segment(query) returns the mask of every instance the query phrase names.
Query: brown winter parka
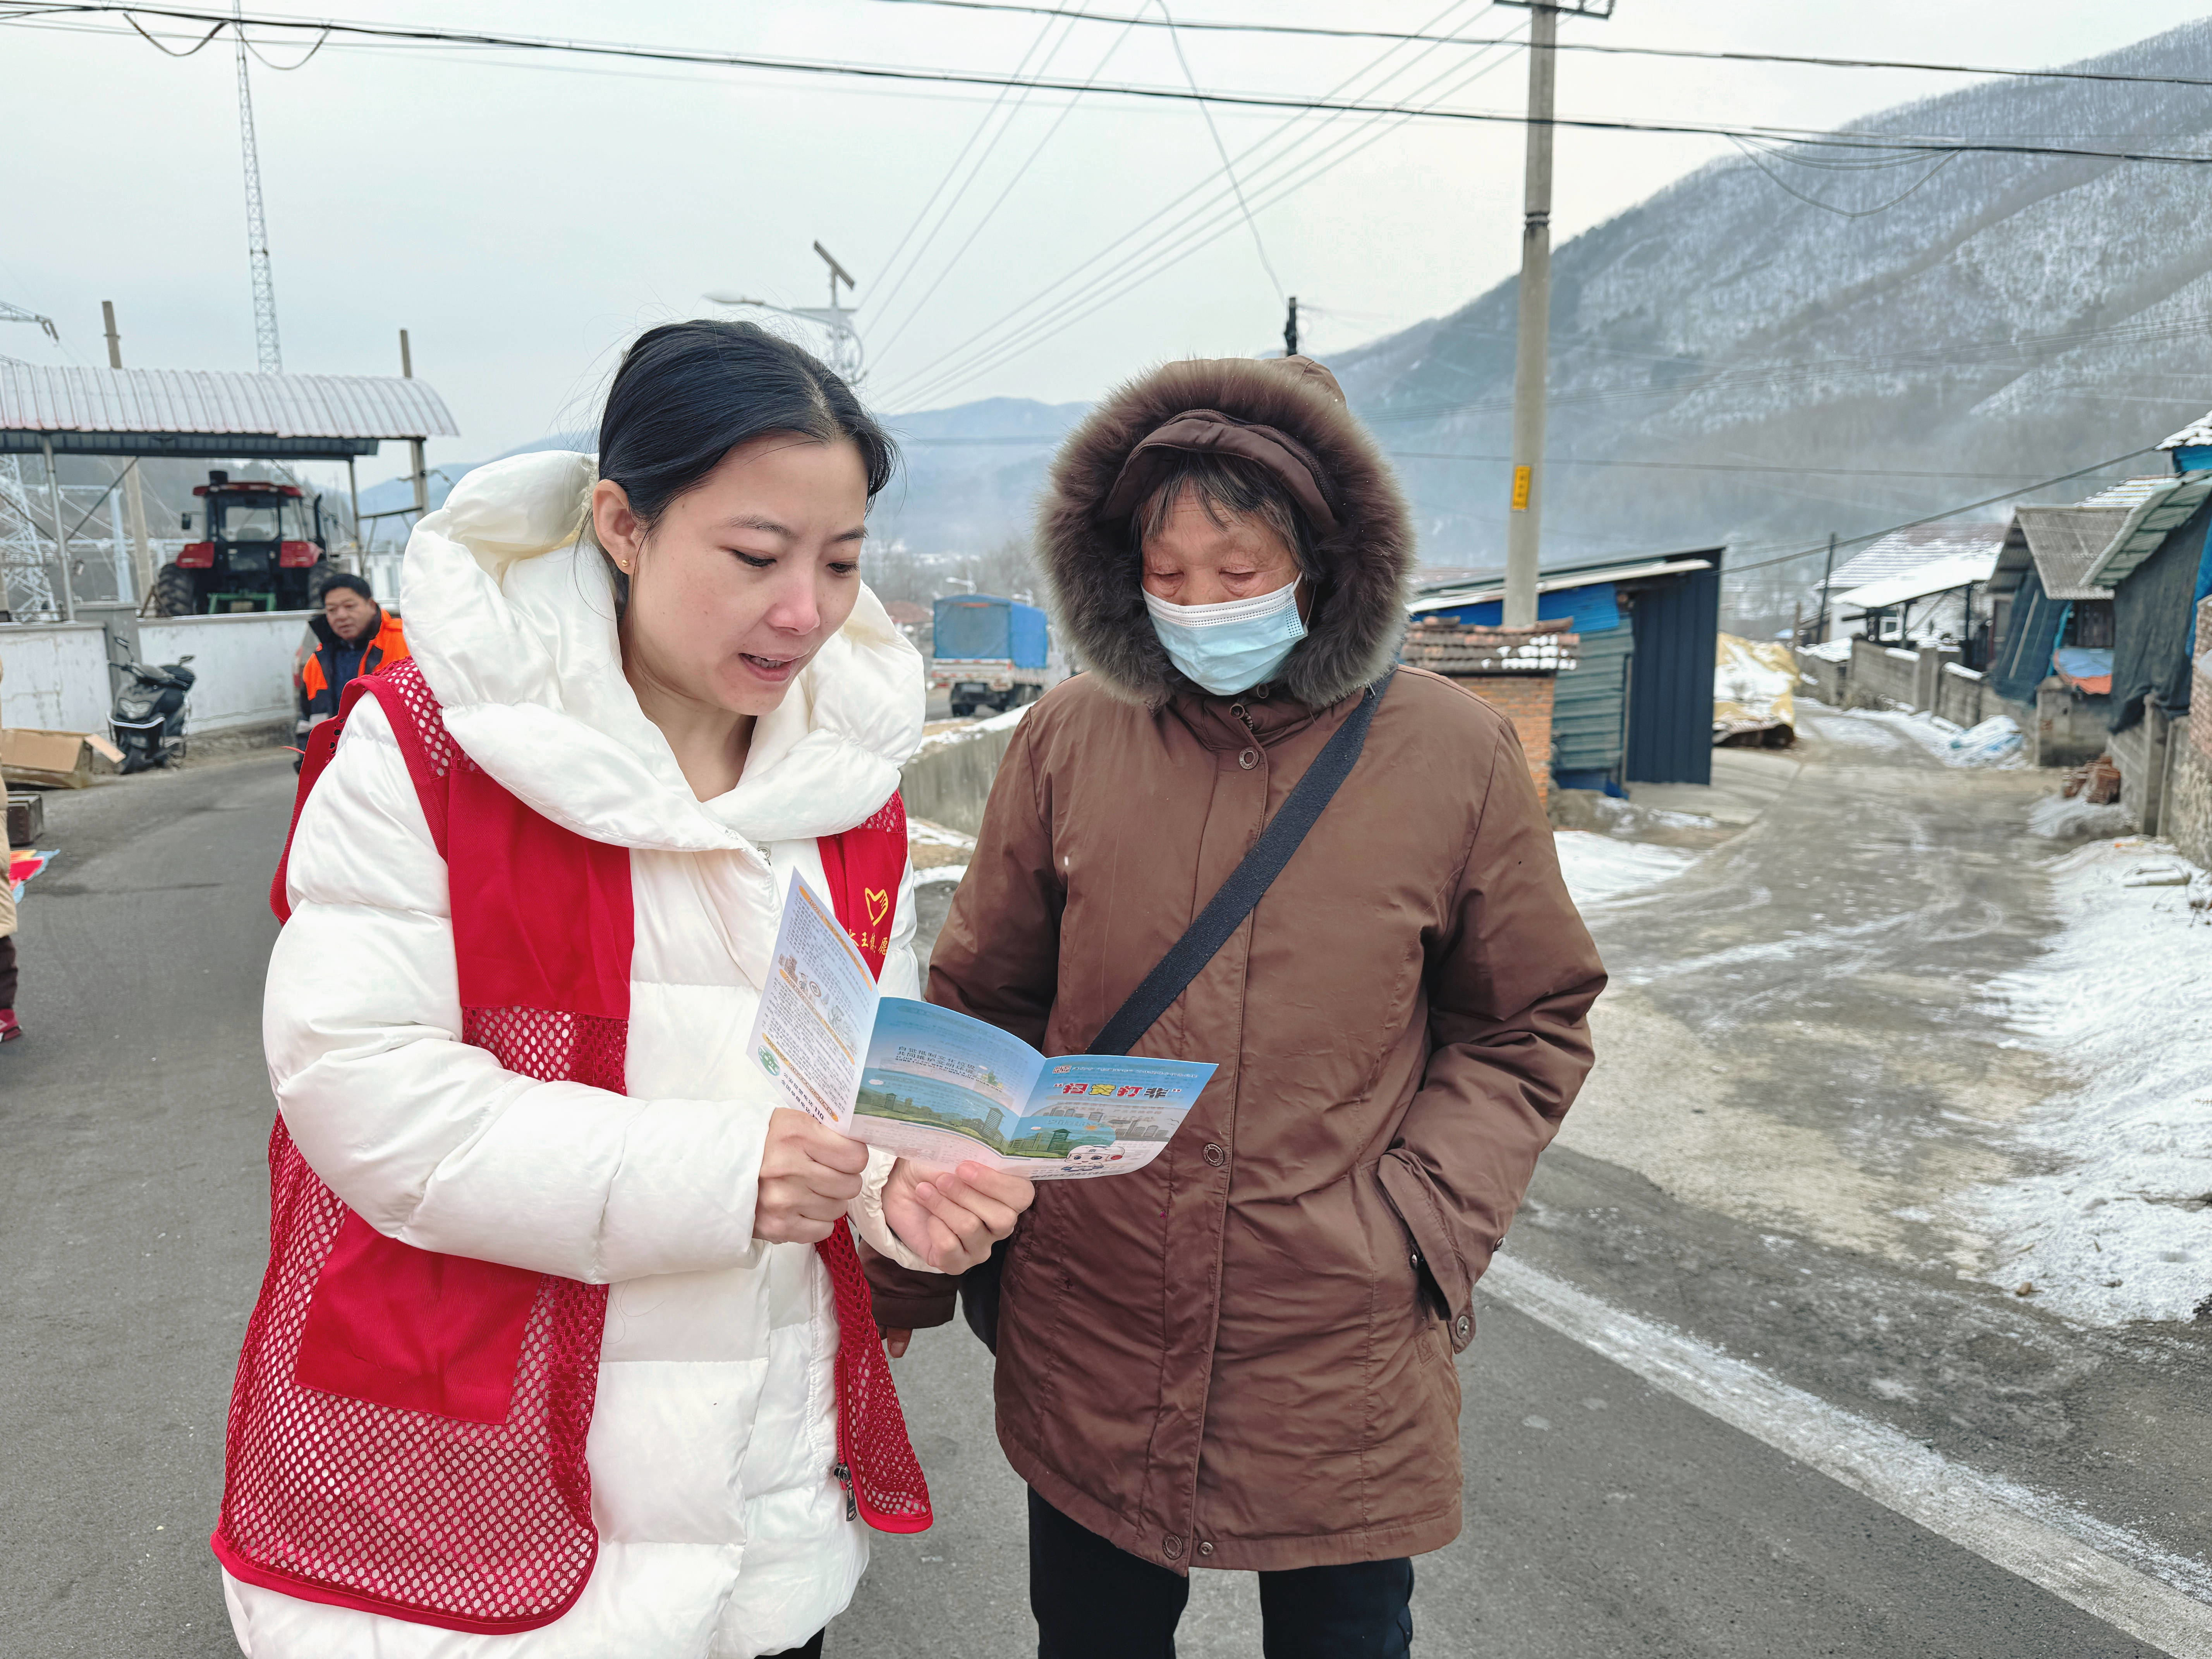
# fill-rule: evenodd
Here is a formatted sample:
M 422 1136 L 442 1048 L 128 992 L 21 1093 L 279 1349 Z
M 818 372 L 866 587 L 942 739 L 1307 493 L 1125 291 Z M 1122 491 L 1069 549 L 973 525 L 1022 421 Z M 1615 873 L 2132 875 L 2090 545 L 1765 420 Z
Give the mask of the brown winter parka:
M 1169 1568 L 1285 1569 L 1419 1553 L 1447 1543 L 1462 1522 L 1455 1352 L 1473 1337 L 1472 1294 L 1592 1060 L 1585 1014 L 1604 982 L 1596 953 L 1562 884 L 1551 835 L 1511 726 L 1489 706 L 1443 678 L 1401 668 L 1377 709 L 1358 764 L 1255 912 L 1133 1052 L 1215 1062 L 1219 1068 L 1176 1137 L 1150 1166 L 1124 1177 L 1041 1184 L 1006 1257 L 996 1374 L 998 1434 L 1014 1469 L 1053 1506 L 1126 1551 Z M 1397 649 L 1413 536 L 1395 479 L 1322 370 L 1234 360 L 1173 364 L 1111 396 L 1071 437 L 1055 465 L 1040 535 L 1060 623 L 1086 670 L 1031 708 L 996 777 L 976 849 L 934 950 L 927 996 L 1057 1054 L 1079 1053 L 1195 917 Z M 1317 459 L 1339 526 L 1310 551 L 1319 592 L 1304 639 L 1273 683 L 1235 698 L 1204 693 L 1173 670 L 1146 619 L 1129 527 L 1096 518 L 1124 458 L 1149 431 L 1185 410 L 1211 410 L 1290 434 Z M 951 1318 L 953 1280 L 872 1263 L 884 1325 L 923 1327 Z

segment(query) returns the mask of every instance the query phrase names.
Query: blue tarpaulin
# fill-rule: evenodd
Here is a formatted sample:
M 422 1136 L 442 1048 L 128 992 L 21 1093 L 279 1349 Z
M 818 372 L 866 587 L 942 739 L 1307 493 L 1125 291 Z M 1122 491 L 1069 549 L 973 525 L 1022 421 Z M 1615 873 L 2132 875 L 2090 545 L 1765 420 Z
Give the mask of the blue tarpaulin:
M 2002 700 L 2033 706 L 2037 688 L 2048 674 L 2067 605 L 2051 599 L 2045 591 L 2038 571 L 2028 569 L 2012 602 L 2005 637 L 1988 672 L 1988 683 Z

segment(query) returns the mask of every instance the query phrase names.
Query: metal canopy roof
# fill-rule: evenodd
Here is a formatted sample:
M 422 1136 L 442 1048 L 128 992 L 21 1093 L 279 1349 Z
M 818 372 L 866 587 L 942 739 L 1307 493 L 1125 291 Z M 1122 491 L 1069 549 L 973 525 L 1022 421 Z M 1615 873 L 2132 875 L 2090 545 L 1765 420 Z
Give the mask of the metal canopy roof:
M 291 459 L 374 454 L 381 440 L 457 436 L 458 429 L 437 392 L 423 381 L 403 378 L 48 367 L 0 359 L 0 453 L 38 453 L 46 444 L 64 453 Z
M 2191 517 L 2212 491 L 2212 471 L 2197 471 L 2164 481 L 2160 489 L 2136 505 L 2084 577 L 2087 583 L 2102 589 L 2114 589 L 2160 548 L 2166 536 Z
M 1839 595 L 1839 604 L 1865 611 L 1874 611 L 1988 581 L 1998 559 L 1999 543 L 1993 538 L 1984 548 L 1939 558 L 1899 574 L 1867 583 Z
M 1668 556 L 1633 555 L 1539 570 L 1538 593 L 1580 588 L 1602 583 L 1622 583 L 1710 569 L 1721 559 L 1725 549 L 1715 548 Z M 1504 590 L 1503 571 L 1416 585 L 1416 596 L 1407 606 L 1410 613 L 1418 614 L 1503 599 Z

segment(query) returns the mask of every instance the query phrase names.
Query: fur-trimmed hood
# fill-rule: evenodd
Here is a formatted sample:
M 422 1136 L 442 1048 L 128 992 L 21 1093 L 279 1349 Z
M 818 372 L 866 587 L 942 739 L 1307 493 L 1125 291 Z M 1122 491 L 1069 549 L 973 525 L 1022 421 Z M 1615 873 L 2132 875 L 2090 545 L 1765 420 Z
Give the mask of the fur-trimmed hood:
M 1054 461 L 1040 511 L 1038 544 L 1056 618 L 1084 667 L 1115 695 L 1154 708 L 1197 687 L 1173 667 L 1150 622 L 1140 588 L 1141 558 L 1123 523 L 1101 523 L 1097 514 L 1130 453 L 1150 433 L 1185 410 L 1211 410 L 1289 434 L 1319 459 L 1339 527 L 1315 541 L 1321 588 L 1302 639 L 1274 682 L 1283 693 L 1310 708 L 1333 705 L 1378 677 L 1395 659 L 1406 623 L 1405 586 L 1415 558 L 1415 537 L 1406 501 L 1389 465 L 1324 368 L 1306 360 L 1226 359 L 1171 362 L 1115 391 L 1069 435 Z

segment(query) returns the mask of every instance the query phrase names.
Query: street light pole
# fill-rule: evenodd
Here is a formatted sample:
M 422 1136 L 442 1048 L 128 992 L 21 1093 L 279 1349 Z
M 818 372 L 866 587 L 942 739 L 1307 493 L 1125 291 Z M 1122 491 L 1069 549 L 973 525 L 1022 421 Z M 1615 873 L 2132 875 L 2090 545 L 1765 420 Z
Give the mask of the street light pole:
M 1522 255 L 1519 286 L 1506 574 L 1502 619 L 1506 627 L 1530 627 L 1536 620 L 1540 544 L 1541 471 L 1545 438 L 1550 277 L 1549 223 L 1553 181 L 1554 70 L 1558 13 L 1557 6 L 1537 0 L 1531 9 Z

